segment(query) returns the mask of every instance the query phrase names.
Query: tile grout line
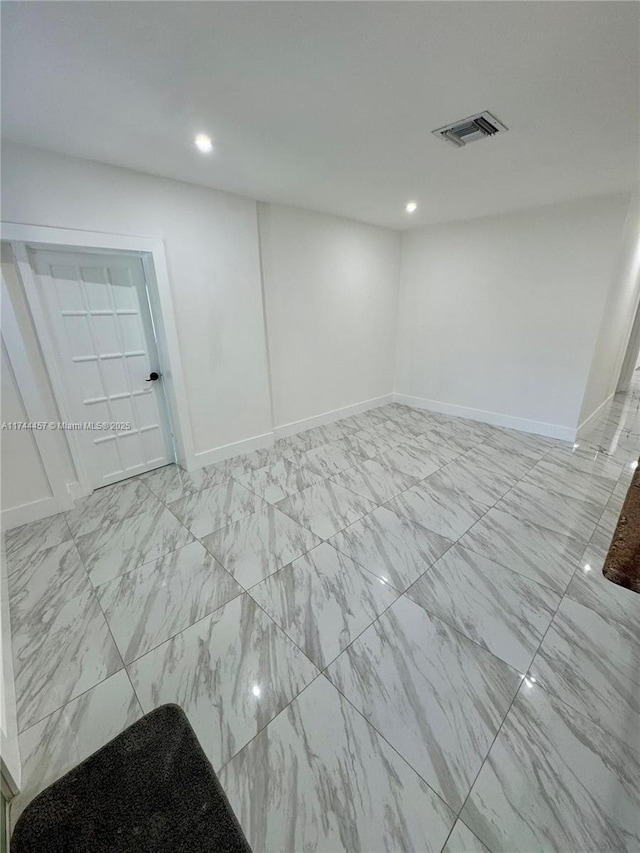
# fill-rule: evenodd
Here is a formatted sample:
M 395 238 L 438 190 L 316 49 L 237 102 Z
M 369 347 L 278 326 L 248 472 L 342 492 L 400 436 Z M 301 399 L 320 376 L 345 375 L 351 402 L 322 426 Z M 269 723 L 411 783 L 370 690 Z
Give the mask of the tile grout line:
M 105 613 L 99 596 L 96 587 L 92 584 L 92 594 L 94 595 L 100 611 L 107 627 L 110 636 L 122 664 L 122 668 L 125 673 L 141 712 L 144 716 L 144 711 L 142 704 L 129 675 L 125 664 L 124 659 Z M 80 555 L 81 559 L 89 577 L 89 582 L 92 583 L 84 562 L 84 558 Z M 103 679 L 105 682 L 107 679 Z
M 502 720 L 494 738 L 481 764 L 480 768 L 469 789 L 468 793 L 458 814 L 458 820 L 469 798 L 496 741 L 505 724 L 513 706 L 525 683 L 527 675 L 525 674 L 522 678 L 521 682 L 507 711 Z M 561 606 L 567 596 L 567 591 L 577 572 L 581 561 L 588 546 L 588 541 L 582 556 L 577 561 L 562 595 L 555 609 L 552 617 L 540 640 L 532 657 L 527 672 L 529 672 L 544 642 L 547 635 L 556 621 L 556 618 Z M 540 685 L 536 682 L 537 687 L 549 693 L 564 703 L 564 700 L 556 695 L 554 691 Z M 591 719 L 588 714 L 583 714 L 589 719 Z M 600 518 L 604 512 L 603 508 Z
M 102 607 L 100 600 L 100 599 L 97 593 L 97 589 L 98 587 L 103 585 L 104 584 L 100 584 L 94 585 L 92 581 L 91 580 L 90 575 L 87 569 L 85 564 L 84 559 L 81 554 L 79 554 L 80 558 L 89 578 L 89 582 L 91 583 L 92 590 L 91 588 L 92 595 L 96 596 L 95 597 L 106 624 L 109 631 L 109 632 L 119 656 L 122 663 L 122 668 L 126 670 L 127 672 L 127 676 L 131 683 L 131 680 L 128 672 L 127 667 L 142 657 L 147 653 L 151 651 L 156 648 L 157 648 L 165 642 L 167 642 L 171 639 L 172 639 L 179 634 L 182 630 L 186 630 L 186 628 L 191 627 L 191 625 L 187 626 L 174 634 L 170 637 L 162 641 L 162 642 L 155 646 L 151 649 L 148 650 L 143 654 L 131 661 L 127 664 L 124 663 L 124 660 L 121 653 L 118 645 L 115 640 L 115 639 L 111 630 L 111 627 Z M 193 536 L 195 541 L 197 541 L 202 545 L 201 539 L 195 536 L 192 532 L 182 521 L 170 508 L 167 503 L 154 493 L 150 487 L 143 481 L 145 480 L 141 478 L 140 482 L 142 482 L 149 493 L 155 497 L 174 517 L 182 527 L 183 527 Z M 143 566 L 164 558 L 165 557 L 170 555 L 170 554 L 182 549 L 182 548 L 186 546 L 179 546 L 179 547 L 159 556 L 159 557 L 153 559 L 146 562 L 141 562 L 137 565 L 131 569 L 126 572 L 121 573 L 108 581 L 103 582 L 105 583 L 109 583 L 117 580 L 121 577 L 128 574 L 133 571 L 139 570 Z M 328 538 L 332 538 L 334 536 L 338 535 L 338 533 L 342 532 L 365 517 L 373 512 L 377 509 L 381 507 L 385 507 L 385 504 L 389 502 L 388 500 L 387 502 L 386 502 L 382 504 L 377 504 L 375 508 L 368 513 L 366 513 L 358 519 L 357 519 L 334 533 L 332 533 L 332 537 L 328 537 Z M 458 454 L 457 458 L 456 459 L 462 456 L 466 455 L 466 453 L 470 452 L 475 449 L 482 444 L 485 443 L 485 439 L 484 439 L 472 447 L 468 450 Z M 385 452 L 389 452 L 390 449 L 392 450 L 399 445 L 396 444 L 391 448 L 387 448 L 383 450 L 377 450 L 375 455 L 374 453 L 374 455 L 363 460 L 363 461 L 367 461 L 367 459 L 373 458 L 381 453 Z M 200 619 L 196 620 L 197 621 L 191 624 L 196 624 L 201 621 L 208 616 L 212 615 L 212 613 L 217 611 L 219 609 L 224 606 L 224 604 L 219 607 L 208 613 Z M 423 478 L 416 483 L 413 484 L 406 489 L 399 493 L 400 494 L 404 493 L 404 491 L 407 491 L 430 477 L 431 475 L 427 475 L 427 477 Z M 236 520 L 236 521 L 240 521 L 244 519 L 249 517 L 262 509 L 264 509 L 267 507 L 262 507 L 258 510 L 255 510 L 254 512 L 242 517 L 242 518 Z M 71 534 L 73 540 L 75 545 L 75 541 L 76 537 L 73 534 L 73 533 L 70 529 L 65 517 L 65 523 Z M 225 478 L 225 481 L 232 480 L 238 485 L 242 486 L 242 484 L 238 483 L 234 478 L 233 476 L 228 476 L 230 477 Z M 405 594 L 404 592 L 400 592 L 394 587 L 390 584 L 388 584 L 394 591 L 399 592 L 398 598 Z M 221 567 L 225 572 L 227 571 L 225 567 L 216 559 L 214 555 L 211 555 L 214 559 Z M 270 577 L 285 568 L 287 567 L 285 566 L 284 566 L 272 573 L 268 576 L 266 577 Z M 314 548 L 310 549 L 303 554 L 295 559 L 299 559 L 307 554 L 312 550 L 316 547 L 318 547 L 317 544 Z M 246 588 L 241 585 L 241 584 L 237 584 L 248 594 L 250 594 L 248 590 L 251 588 Z M 141 704 L 134 687 L 132 683 L 132 688 L 141 707 Z M 452 540 L 452 545 L 450 547 L 454 547 L 452 546 L 457 543 L 461 537 L 457 537 L 459 538 L 453 541 Z M 371 624 L 371 625 L 375 624 L 375 623 L 379 617 L 384 614 L 381 613 Z M 431 568 L 432 568 L 434 564 L 432 564 L 421 574 L 423 574 Z M 230 601 L 234 600 L 237 596 L 233 596 L 235 597 L 231 599 L 227 602 L 225 602 L 225 604 L 230 603 Z M 445 463 L 445 465 L 441 465 L 440 468 L 439 468 L 435 470 L 439 470 L 447 464 L 451 464 L 449 463 Z M 466 635 L 461 632 L 457 632 L 462 634 L 461 635 L 466 637 L 468 639 L 472 639 L 467 637 L 466 636 Z M 295 522 L 299 524 L 300 522 L 296 519 L 291 519 Z M 424 529 L 429 531 L 430 532 L 435 533 L 435 531 L 430 531 L 429 527 Z M 322 482 L 325 480 L 332 479 L 329 477 L 325 477 Z M 230 526 L 237 522 L 232 522 L 228 525 L 224 525 L 226 526 Z M 328 539 L 323 539 L 322 541 L 327 543 L 328 545 Z M 201 492 L 195 492 L 188 495 L 195 494 L 193 495 L 198 494 Z M 396 597 L 395 601 L 390 604 L 389 607 L 398 600 L 397 599 Z M 206 547 L 207 546 L 203 546 L 208 553 L 210 553 Z M 395 495 L 394 497 L 389 500 L 392 500 L 399 496 Z M 366 571 L 369 571 L 365 568 L 367 567 L 360 566 Z M 350 642 L 346 648 L 341 651 L 344 651 L 351 644 Z M 284 632 L 289 639 L 291 639 L 288 634 Z M 358 497 L 362 497 L 360 494 L 359 496 L 357 492 L 353 494 L 357 494 Z M 318 535 L 311 530 L 310 532 L 315 534 L 313 535 Z M 214 533 L 218 531 L 217 530 L 215 530 L 210 533 Z M 353 561 L 358 565 L 360 565 L 357 561 Z M 252 595 L 251 597 L 254 602 L 255 600 Z M 372 573 L 371 573 L 373 577 L 377 577 Z M 210 535 L 212 534 L 208 533 L 204 535 Z M 353 641 L 352 642 L 356 640 L 357 638 L 356 636 Z M 206 491 L 206 489 L 202 489 L 204 490 L 199 490 L 202 491 Z M 213 488 L 216 486 L 212 486 L 209 488 Z M 275 506 L 275 504 L 271 504 L 271 506 Z M 259 584 L 255 584 L 251 586 L 255 586 Z M 224 527 L 220 528 L 217 529 L 224 529 Z M 275 620 L 272 620 L 276 625 Z M 283 630 L 279 625 L 280 630 Z M 397 443 L 401 445 L 402 442 Z M 387 607 L 383 613 L 388 609 Z M 484 648 L 485 647 L 481 646 L 480 647 L 484 649 Z M 90 534 L 83 534 L 86 535 L 92 535 Z M 437 472 L 431 472 L 432 474 Z M 222 485 L 222 483 L 220 484 L 216 484 L 218 485 Z M 497 503 L 501 499 L 498 499 Z M 407 520 L 411 521 L 411 518 Z M 348 557 L 350 555 L 344 555 Z M 266 578 L 262 579 L 266 581 Z M 261 581 L 257 583 L 261 583 L 263 581 Z M 439 559 L 444 555 L 441 555 L 441 556 Z M 134 479 L 138 479 L 136 478 L 131 478 Z M 61 709 L 57 709 L 55 710 L 60 710 Z M 489 509 L 491 508 L 493 507 L 489 507 Z M 484 517 L 484 515 L 480 517 Z M 304 529 L 308 529 L 310 528 L 306 528 Z M 273 618 L 271 617 L 269 616 L 269 618 Z M 454 628 L 454 630 L 458 630 L 456 629 Z M 294 643 L 296 646 L 298 645 Z M 103 681 L 105 680 L 107 679 L 103 679 Z M 97 683 L 101 683 L 103 682 L 99 682 Z M 72 701 L 74 700 L 70 700 L 68 701 Z M 361 463 L 358 464 L 362 464 L 362 461 Z M 494 505 L 491 506 L 495 506 L 495 503 Z M 226 572 L 229 574 L 231 573 Z M 341 654 L 342 652 L 338 653 Z M 63 706 L 60 707 L 64 707 L 64 704 Z M 231 577 L 233 577 L 232 574 Z M 293 639 L 292 642 L 294 642 Z M 55 713 L 55 711 L 54 712 L 51 713 Z M 453 461 L 455 460 L 450 460 Z M 268 466 L 263 466 L 266 467 Z M 300 525 L 303 526 L 305 525 Z M 437 534 L 440 535 L 442 534 Z M 444 537 L 447 538 L 449 537 Z M 189 544 L 191 543 L 186 543 Z M 449 550 L 448 548 L 447 551 Z M 454 626 L 449 626 L 452 627 Z M 98 685 L 93 685 L 96 686 Z
M 498 727 L 498 728 L 489 748 L 482 761 L 479 769 L 470 786 L 467 794 L 460 809 L 456 814 L 456 818 L 452 827 L 451 832 L 455 826 L 458 819 L 460 819 L 460 815 L 472 791 L 477 779 L 481 772 L 487 759 L 488 758 L 497 738 L 505 723 L 513 705 L 522 688 L 526 676 L 521 676 L 521 682 L 515 692 L 512 700 Z M 548 625 L 538 644 L 534 653 L 531 658 L 530 667 L 533 662 L 549 630 L 555 619 L 555 617 L 561 604 L 564 599 L 566 594 L 566 590 L 571 582 L 575 573 L 577 570 L 577 565 L 566 586 L 565 591 L 560 598 L 557 606 L 554 612 L 554 614 L 550 620 Z M 367 630 L 380 620 L 381 617 L 386 613 L 388 609 L 396 603 L 400 597 L 406 595 L 407 590 L 393 602 L 380 614 L 378 616 L 373 622 L 369 625 L 346 646 L 336 657 L 336 658 L 322 670 L 322 674 L 326 677 L 326 671 L 328 667 L 337 660 L 337 658 L 341 656 L 344 652 L 348 650 L 351 645 L 360 637 L 365 630 Z M 461 538 L 475 526 L 475 524 L 479 523 L 482 518 L 493 508 L 501 501 L 504 495 L 502 497 L 497 499 L 495 503 L 489 507 L 485 513 L 466 531 L 452 543 L 451 547 L 459 542 Z M 510 491 L 523 479 L 529 474 L 533 467 L 534 467 L 551 452 L 556 448 L 551 447 L 548 451 L 545 451 L 540 458 L 536 461 L 534 465 L 530 467 L 528 471 L 518 480 L 514 484 L 508 491 L 506 494 Z M 454 628 L 460 635 L 473 642 L 472 638 L 469 638 L 467 635 L 455 628 Z M 426 569 L 424 573 L 421 576 L 421 577 L 428 572 L 435 566 L 438 561 L 437 561 Z M 369 723 L 375 731 L 378 731 L 373 724 L 369 722 L 363 714 L 361 715 L 365 721 Z M 348 698 L 344 695 L 336 685 L 332 685 L 342 694 L 344 696 L 345 700 L 349 702 Z M 476 644 L 481 648 L 490 654 L 493 654 L 493 652 L 489 651 L 479 644 Z M 486 443 L 483 441 L 477 445 L 470 449 L 471 450 L 476 449 L 479 445 Z M 410 763 L 405 761 L 407 759 L 402 759 L 415 771 L 417 773 Z M 600 520 L 604 511 L 604 506 L 599 517 Z M 614 491 L 615 486 L 613 486 L 610 495 Z M 433 614 L 430 614 L 432 618 L 440 618 L 438 617 L 434 617 Z M 445 839 L 445 845 L 447 844 L 448 836 L 446 841 Z M 422 780 L 427 784 L 426 780 Z M 442 559 L 443 554 L 439 559 Z M 330 682 L 332 684 L 334 683 L 331 680 Z M 497 658 L 501 661 L 503 659 Z M 459 455 L 465 455 L 464 453 Z M 586 547 L 588 543 L 586 543 L 585 546 Z M 379 733 L 381 737 L 384 737 Z M 429 786 L 432 791 L 433 789 Z M 419 482 L 423 482 L 423 480 Z M 352 705 L 352 707 L 356 707 Z M 496 657 L 498 656 L 493 655 Z M 357 711 L 360 713 L 362 712 Z M 429 479 L 428 478 L 423 479 Z M 408 488 L 414 488 L 413 487 Z M 440 466 L 443 467 L 445 466 Z M 356 523 L 358 522 L 353 522 Z M 446 549 L 449 550 L 451 549 Z M 506 568 L 508 567 L 503 567 Z M 452 627 L 454 626 L 449 626 Z M 516 671 L 518 670 L 513 670 Z
M 584 554 L 589 546 L 589 544 L 592 540 L 595 532 L 595 530 L 601 522 L 607 507 L 609 501 L 611 500 L 613 493 L 622 479 L 622 474 L 621 474 L 609 493 L 607 504 L 605 504 L 599 516 L 599 519 L 596 525 L 589 538 L 585 544 L 584 550 L 581 558 L 577 562 L 565 589 L 565 590 L 561 597 L 557 607 L 554 613 L 554 615 L 549 623 L 541 640 L 532 659 L 533 662 L 533 660 L 538 653 L 539 650 L 547 634 L 554 622 L 559 609 L 562 603 L 566 597 L 570 597 L 567 594 L 567 590 L 573 580 L 578 572 L 579 564 L 582 559 L 584 556 Z M 378 732 L 375 728 L 364 716 L 349 700 L 333 683 L 327 678 L 326 673 L 326 669 L 333 663 L 334 663 L 337 658 L 338 657 L 351 646 L 354 641 L 360 637 L 362 633 L 374 624 L 380 617 L 385 614 L 387 610 L 397 602 L 398 598 L 399 598 L 406 594 L 411 585 L 403 592 L 400 592 L 398 596 L 394 601 L 390 603 L 386 609 L 376 617 L 370 625 L 369 625 L 352 640 L 345 648 L 335 657 L 331 663 L 326 666 L 321 672 L 329 682 L 332 685 L 349 704 L 369 725 L 370 727 L 374 729 L 383 740 L 387 743 L 386 738 Z M 479 775 L 485 762 L 489 755 L 497 737 L 503 726 L 511 711 L 511 708 L 513 705 L 522 688 L 522 684 L 520 684 L 512 701 L 510 706 L 505 715 L 502 721 L 490 748 L 482 762 L 481 767 L 479 772 L 478 770 L 478 775 Z M 461 538 L 478 523 L 483 518 L 484 518 L 487 513 L 488 512 L 499 503 L 502 498 L 499 498 L 498 500 L 487 509 L 481 518 L 476 521 L 473 525 L 459 537 L 454 541 L 452 541 L 452 543 L 449 547 L 445 553 L 447 553 L 453 545 L 459 542 Z M 331 538 L 334 536 L 339 535 L 337 534 L 346 530 L 350 527 L 356 524 L 368 515 L 376 511 L 376 509 L 380 508 L 385 506 L 385 504 L 377 504 L 375 508 L 369 512 L 347 525 L 339 531 L 335 533 L 333 533 Z M 547 457 L 555 448 L 552 447 L 542 455 L 538 461 L 532 466 L 531 467 L 527 473 L 511 487 L 505 494 L 505 495 L 509 493 L 520 481 L 520 480 L 524 479 L 531 470 L 536 465 L 541 461 Z M 107 620 L 97 595 L 96 589 L 97 588 L 92 586 L 92 594 L 94 594 L 98 600 L 99 608 L 100 606 L 100 611 L 105 619 L 113 641 L 115 643 L 115 639 L 113 637 L 110 626 Z M 477 780 L 478 776 L 476 776 L 469 790 L 469 792 L 466 797 L 462 807 L 461 807 L 460 811 L 456 817 L 456 821 L 455 820 L 452 829 L 452 831 L 454 826 L 455 827 L 457 819 L 458 820 L 459 819 L 459 815 L 466 802 L 470 795 L 471 791 L 473 788 Z M 463 453 L 458 454 L 458 456 L 454 458 L 456 458 L 457 459 L 465 455 L 480 446 L 484 444 L 489 440 L 487 439 L 483 439 L 483 440 L 473 447 Z M 313 683 L 314 683 L 318 676 L 317 676 L 305 687 L 304 687 L 302 691 L 295 696 L 293 698 L 282 710 L 284 711 L 295 699 L 299 697 L 304 690 Z M 390 748 L 393 749 L 403 762 L 409 766 L 413 771 L 415 773 L 421 778 L 422 778 L 411 766 L 394 748 L 389 744 Z M 421 578 L 428 571 L 432 569 L 435 564 L 445 555 L 443 554 L 433 563 L 429 566 L 427 568 L 420 576 Z M 216 564 L 220 565 L 220 567 L 232 577 L 234 576 L 229 572 L 225 569 L 225 568 L 215 556 L 216 555 L 211 555 L 216 563 Z M 163 500 L 159 498 L 159 496 L 152 492 L 152 491 L 147 485 L 147 489 L 149 489 L 150 493 L 154 495 L 165 507 L 165 508 L 170 509 L 167 505 Z M 250 595 L 250 589 L 257 585 L 258 584 L 254 584 L 252 587 L 246 588 L 241 585 L 241 584 L 238 584 L 243 591 Z M 142 562 L 135 567 L 131 570 L 129 571 L 134 571 L 142 566 L 154 561 L 155 560 L 150 560 L 145 563 Z M 388 452 L 388 448 L 387 450 L 380 450 L 376 452 L 373 457 L 367 457 L 367 459 L 371 458 L 375 458 L 376 455 L 379 455 L 385 452 Z M 126 665 L 124 665 L 124 661 L 117 645 L 118 644 L 115 644 L 119 655 L 123 664 L 123 668 L 124 668 L 126 672 Z M 408 488 L 403 491 L 406 491 L 421 482 L 425 479 L 429 479 L 426 477 L 411 486 L 407 487 Z M 270 616 L 266 611 L 264 611 L 269 619 L 274 622 L 277 627 L 279 628 L 278 624 Z M 132 688 L 133 690 L 139 705 L 141 707 L 139 699 L 135 690 L 132 683 Z M 194 538 L 194 540 L 199 542 L 202 546 L 202 544 L 201 540 L 189 531 Z M 285 568 L 287 567 L 285 566 L 284 566 L 280 568 L 282 569 L 277 569 L 277 570 L 266 577 L 272 577 L 270 576 Z M 366 569 L 366 567 L 362 566 L 357 561 L 353 560 L 358 565 L 364 570 L 368 572 L 369 570 Z M 186 527 L 177 516 L 176 517 L 174 513 L 172 513 L 177 519 L 180 524 L 184 527 Z M 265 725 L 265 727 L 259 731 L 263 731 L 275 718 L 275 717 Z M 85 569 L 85 571 L 87 571 L 84 562 L 84 560 L 80 554 L 80 558 Z M 257 602 L 256 603 L 252 596 L 251 597 L 254 602 L 260 609 L 264 610 Z M 314 548 L 318 547 L 316 544 L 315 546 L 304 553 L 307 554 L 312 550 L 314 550 Z M 177 549 L 173 549 L 175 550 L 167 553 L 173 553 L 181 548 L 186 546 L 179 546 L 181 547 Z M 102 683 L 112 676 L 107 676 L 107 679 L 103 679 L 102 681 L 98 682 L 98 684 Z M 289 636 L 289 640 L 296 645 L 297 648 L 301 648 L 292 640 Z M 331 478 L 330 477 L 324 476 L 322 481 L 324 481 Z M 461 632 L 458 632 L 467 639 L 471 639 Z M 93 688 L 87 688 L 89 689 L 82 694 L 79 694 L 80 697 Z M 426 782 L 426 780 L 422 780 L 427 784 L 430 789 L 430 790 L 434 790 Z M 72 533 L 72 540 L 75 545 L 75 538 Z M 255 513 L 252 513 L 247 516 L 243 516 L 243 519 L 247 517 L 248 519 L 249 515 L 253 515 Z M 324 542 L 328 542 L 328 544 L 332 544 L 325 539 L 321 540 Z M 167 555 L 161 555 L 161 557 L 154 559 L 162 559 L 162 558 Z M 440 470 L 445 465 L 441 465 L 437 470 Z M 233 524 L 242 519 L 237 519 L 236 522 L 232 522 L 229 524 Z M 300 523 L 296 520 L 298 519 L 293 519 L 293 521 L 299 524 Z M 373 577 L 377 577 L 374 573 L 370 573 Z M 62 709 L 60 709 L 56 709 L 56 711 L 50 713 L 58 713 L 56 712 Z M 626 463 L 623 463 L 623 473 Z M 274 506 L 275 509 L 279 509 L 272 504 L 270 504 L 268 505 Z M 65 518 L 65 522 L 67 525 L 68 528 L 69 526 Z M 74 699 L 68 701 L 74 701 L 75 698 L 80 698 L 78 697 L 74 697 Z M 300 559 L 300 557 L 305 555 L 299 555 L 301 556 L 296 558 L 296 559 Z M 250 741 L 244 746 L 248 746 L 248 744 L 252 741 Z M 354 559 L 348 556 L 350 555 L 344 555 L 352 559 Z M 397 588 L 394 588 L 395 591 L 398 592 Z M 62 708 L 65 707 L 66 704 L 60 707 Z M 424 528 L 425 530 L 429 530 L 428 528 Z M 227 762 L 222 766 L 226 766 Z M 304 655 L 304 653 L 301 649 L 302 654 Z M 440 796 L 435 792 L 437 797 L 438 796 Z M 405 519 L 410 521 L 412 520 L 410 519 Z M 120 577 L 123 575 L 120 575 L 116 577 Z M 257 582 L 261 584 L 262 581 Z M 280 711 L 276 717 L 281 713 Z M 259 732 L 254 736 L 255 738 Z M 445 846 L 447 842 L 445 839 Z M 367 460 L 365 459 L 364 458 L 363 462 Z M 562 535 L 568 535 L 566 534 L 559 534 Z M 226 605 L 221 605 L 221 607 L 225 606 Z M 304 466 L 298 466 L 302 468 Z M 238 482 L 235 479 L 234 482 Z M 245 485 L 244 488 L 248 488 Z M 266 507 L 262 507 L 263 510 Z M 229 525 L 225 525 L 225 527 L 227 526 L 231 526 Z M 488 653 L 492 654 L 494 653 L 490 652 Z M 38 723 L 34 723 L 35 726 Z M 24 731 L 28 730 L 29 729 L 25 729 Z M 230 477 L 229 479 L 234 479 Z M 233 600 L 235 599 L 229 599 L 231 600 L 229 601 Z M 486 650 L 484 651 L 490 651 L 488 650 L 484 649 Z M 450 463 L 446 463 L 444 464 L 448 464 Z M 264 466 L 262 467 L 266 467 L 268 466 Z M 218 529 L 222 529 L 224 528 L 220 528 Z M 506 568 L 508 567 L 504 567 L 502 568 Z M 124 573 L 122 574 L 126 574 L 128 573 Z M 434 618 L 438 618 L 440 617 L 436 617 Z M 454 630 L 458 630 L 456 629 L 454 628 Z M 127 671 L 127 675 L 128 677 L 128 673 Z M 229 759 L 229 761 L 231 760 L 233 759 Z M 401 493 L 398 494 L 402 494 L 402 491 Z M 171 510 L 168 511 L 172 512 Z M 205 617 L 202 618 L 206 618 L 206 615 Z M 42 719 L 46 719 L 46 716 L 45 718 Z M 577 499 L 580 500 L 580 498 Z M 238 583 L 237 580 L 236 583 Z M 316 666 L 315 663 L 314 666 Z M 130 682 L 130 677 L 129 680 Z M 236 755 L 238 754 L 237 752 Z
M 53 714 L 57 713 L 64 709 L 67 705 L 84 695 L 120 672 L 126 669 L 122 655 L 114 637 L 101 605 L 100 601 L 95 588 L 89 579 L 90 587 L 90 595 L 95 601 L 109 633 L 112 642 L 122 665 L 121 667 L 98 681 L 77 695 L 69 699 L 57 708 L 51 711 L 24 729 L 18 732 L 19 736 L 29 729 L 46 719 Z M 83 560 L 82 555 L 79 555 L 84 569 L 88 576 L 87 570 Z M 142 711 L 142 709 L 133 685 L 131 685 L 135 696 Z M 66 601 L 71 601 L 80 596 L 74 596 Z

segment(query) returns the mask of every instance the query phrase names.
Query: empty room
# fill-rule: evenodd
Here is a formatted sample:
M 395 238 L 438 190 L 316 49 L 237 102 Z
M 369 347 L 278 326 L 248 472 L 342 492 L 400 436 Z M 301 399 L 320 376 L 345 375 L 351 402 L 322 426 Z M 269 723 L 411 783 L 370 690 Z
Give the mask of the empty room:
M 628 2 L 458 0 L 421 2 L 2 0 L 1 22 L 1 262 L 2 266 L 0 852 L 22 853 L 640 853 L 640 141 L 640 3 Z

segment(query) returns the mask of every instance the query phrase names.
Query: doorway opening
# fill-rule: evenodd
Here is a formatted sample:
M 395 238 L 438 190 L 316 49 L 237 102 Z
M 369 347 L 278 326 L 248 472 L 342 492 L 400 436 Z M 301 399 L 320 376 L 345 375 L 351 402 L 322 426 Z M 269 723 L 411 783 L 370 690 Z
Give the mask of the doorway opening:
M 178 461 L 186 469 L 194 467 L 191 433 L 169 283 L 161 241 L 3 223 L 3 238 L 10 243 L 43 359 L 43 365 L 55 397 L 61 423 L 48 426 L 63 431 L 77 474 L 77 483 L 64 485 L 74 499 L 97 489 Z
M 76 448 L 80 453 L 80 463 L 91 490 L 164 466 L 175 460 L 176 456 L 162 376 L 164 371 L 160 361 L 142 259 L 134 253 L 101 253 L 85 250 L 67 251 L 56 248 L 27 248 L 27 255 L 34 275 L 29 300 L 37 299 L 48 330 L 39 336 L 47 355 L 50 374 L 55 371 L 65 417 L 64 432 L 77 432 Z

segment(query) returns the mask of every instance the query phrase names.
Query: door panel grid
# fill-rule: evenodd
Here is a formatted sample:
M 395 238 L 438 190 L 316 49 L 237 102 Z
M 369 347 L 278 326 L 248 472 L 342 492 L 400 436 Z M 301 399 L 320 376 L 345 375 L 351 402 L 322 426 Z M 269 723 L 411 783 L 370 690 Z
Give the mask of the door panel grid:
M 69 254 L 52 251 L 33 251 L 34 266 L 45 310 L 52 324 L 61 362 L 60 366 L 69 394 L 70 413 L 77 422 L 131 423 L 131 429 L 111 429 L 103 431 L 82 431 L 81 441 L 93 486 L 105 485 L 166 464 L 173 459 L 161 382 L 144 383 L 150 372 L 159 368 L 141 260 L 135 257 Z

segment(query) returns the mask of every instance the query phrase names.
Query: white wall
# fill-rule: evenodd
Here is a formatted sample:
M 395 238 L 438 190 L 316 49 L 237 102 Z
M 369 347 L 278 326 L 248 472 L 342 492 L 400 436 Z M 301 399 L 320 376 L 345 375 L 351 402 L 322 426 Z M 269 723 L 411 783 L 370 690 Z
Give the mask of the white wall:
M 52 495 L 43 464 L 32 431 L 3 431 L 0 445 L 1 483 L 2 506 L 7 508 L 32 504 Z M 25 422 L 29 420 L 3 343 L 1 349 L 1 409 L 3 422 Z
M 600 406 L 615 392 L 618 380 L 622 379 L 621 390 L 626 390 L 636 359 L 636 351 L 627 351 L 631 330 L 635 320 L 640 296 L 640 200 L 637 196 L 631 199 L 614 274 L 605 304 L 580 417 L 580 423 L 584 424 L 597 413 Z M 622 364 L 628 354 L 628 363 L 625 376 L 621 377 Z M 635 347 L 640 344 L 636 338 Z
M 2 217 L 6 221 L 151 237 L 163 238 L 168 264 L 196 454 L 205 452 L 270 432 L 271 423 L 257 236 L 256 202 L 220 192 L 20 146 L 3 145 Z
M 404 233 L 395 391 L 446 411 L 569 439 L 575 433 L 595 344 L 618 253 L 629 197 L 620 195 L 550 206 L 506 215 L 435 226 Z
M 275 426 L 280 427 L 392 393 L 395 352 L 395 334 L 401 238 L 399 233 L 335 217 L 287 207 L 259 204 L 259 215 Z
M 500 216 L 419 229 L 403 234 L 308 211 L 262 204 L 216 191 L 20 146 L 3 146 L 3 218 L 7 221 L 163 238 L 167 256 L 195 447 L 200 464 L 208 464 L 218 448 L 271 438 L 273 428 L 326 418 L 329 413 L 392 393 L 395 348 L 395 390 L 408 402 L 571 439 L 575 432 L 586 389 L 595 401 L 610 387 L 603 361 L 624 311 L 616 294 L 629 293 L 625 284 L 610 293 L 629 199 L 626 195 L 604 197 Z M 7 444 L 4 507 L 13 507 L 39 493 L 34 446 Z M 4 400 L 8 412 L 19 414 L 19 398 L 9 375 Z M 396 297 L 401 243 L 400 309 Z M 30 471 L 27 483 L 20 479 L 20 471 Z
M 58 503 L 52 490 L 33 432 L 6 430 L 1 433 L 0 444 L 0 489 L 2 508 L 15 510 L 15 518 L 38 518 L 58 510 Z M 32 377 L 34 389 L 43 402 L 43 409 L 49 413 L 51 420 L 59 420 L 54 396 L 49 382 L 22 286 L 8 244 L 1 243 L 1 265 L 3 281 L 12 311 L 3 302 L 2 329 L 5 336 L 10 316 L 15 318 L 25 350 L 23 355 L 28 364 L 18 365 Z M 31 420 L 25 407 L 25 403 L 3 340 L 2 345 L 0 410 L 2 422 L 23 422 Z M 65 483 L 73 483 L 77 478 L 65 438 L 60 432 L 48 436 Z
M 270 443 L 273 427 L 269 367 L 270 359 L 277 426 L 305 419 L 326 420 L 328 412 L 392 393 L 400 240 L 398 233 L 341 219 L 283 207 L 260 206 L 262 238 L 259 242 L 257 202 L 204 188 L 12 144 L 3 145 L 2 217 L 5 221 L 83 230 L 163 238 L 168 265 L 197 463 L 206 465 L 215 459 L 217 450 L 231 446 L 239 453 L 254 441 Z M 3 479 L 3 509 L 16 508 L 24 499 L 20 470 L 34 469 L 28 499 L 44 498 L 45 480 L 37 484 L 37 448 L 20 438 L 7 442 L 7 472 Z M 18 411 L 9 377 L 6 396 L 7 411 Z M 28 317 L 20 323 L 22 332 L 38 349 Z M 267 356 L 265 304 L 269 318 L 271 358 Z M 63 449 L 70 467 L 69 482 L 76 480 L 68 452 Z M 266 270 L 262 281 L 260 253 Z M 47 374 L 41 361 L 44 385 Z

